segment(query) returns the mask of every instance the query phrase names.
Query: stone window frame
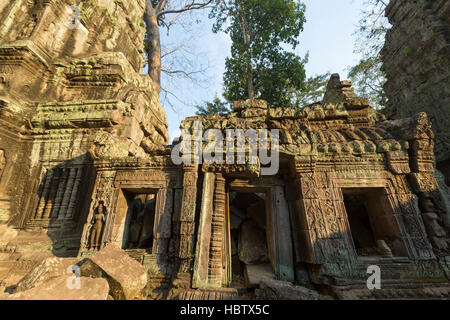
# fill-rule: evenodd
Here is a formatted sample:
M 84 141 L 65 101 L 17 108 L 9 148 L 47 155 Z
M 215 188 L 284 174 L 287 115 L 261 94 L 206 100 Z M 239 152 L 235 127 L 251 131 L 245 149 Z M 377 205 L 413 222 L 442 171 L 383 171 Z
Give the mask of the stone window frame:
M 349 248 L 355 261 L 362 259 L 356 254 L 356 250 L 354 246 L 348 219 L 343 202 L 343 196 L 342 189 L 349 188 L 383 188 L 383 193 L 387 198 L 388 208 L 396 223 L 408 256 L 406 258 L 413 260 L 422 260 L 433 259 L 434 255 L 431 249 L 431 245 L 425 247 L 427 248 L 418 249 L 416 243 L 411 235 L 410 231 L 404 223 L 405 219 L 413 219 L 417 225 L 417 232 L 422 240 L 428 242 L 425 230 L 418 207 L 412 204 L 407 207 L 409 212 L 405 212 L 401 203 L 399 192 L 394 183 L 388 178 L 366 178 L 358 179 L 347 177 L 340 177 L 337 175 L 335 182 L 335 186 L 338 190 L 339 196 L 339 200 L 342 201 L 342 210 L 344 210 L 344 217 L 346 225 L 346 237 L 352 242 Z M 403 194 L 411 203 L 417 200 L 415 195 L 411 192 Z M 404 257 L 399 257 L 399 259 L 404 259 Z
M 177 187 L 175 181 L 172 181 L 172 176 L 163 170 L 147 169 L 129 170 L 106 170 L 104 175 L 101 174 L 103 170 L 97 172 L 96 189 L 93 193 L 92 200 L 85 224 L 82 238 L 85 244 L 80 247 L 80 254 L 87 250 L 86 245 L 86 240 L 88 236 L 86 230 L 88 225 L 91 221 L 96 206 L 101 200 L 106 204 L 110 204 L 110 208 L 105 223 L 103 233 L 101 237 L 101 248 L 110 243 L 113 243 L 121 248 L 124 234 L 124 229 L 127 213 L 127 209 L 120 212 L 120 202 L 121 198 L 126 201 L 123 190 L 135 192 L 147 192 L 156 194 L 155 219 L 154 226 L 154 238 L 152 254 L 161 253 L 166 253 L 167 247 L 164 243 L 168 241 L 171 235 L 171 222 L 174 211 L 173 196 Z M 163 233 L 161 230 L 161 224 L 169 222 L 170 226 Z M 101 189 L 101 197 L 96 193 Z M 169 206 L 170 212 L 166 212 Z M 161 237 L 163 239 L 167 241 L 161 241 Z M 167 197 L 168 194 L 172 196 Z
M 161 204 L 160 199 L 162 195 L 160 190 L 164 188 L 121 188 L 115 206 L 116 210 L 115 219 L 117 219 L 118 215 L 118 210 L 124 210 L 125 214 L 124 213 L 125 220 L 123 226 L 123 231 L 120 238 L 113 242 L 120 243 L 120 247 L 124 250 L 135 250 L 133 249 L 123 249 L 126 231 L 126 224 L 129 214 L 130 214 L 128 206 L 124 208 L 119 207 L 119 201 L 124 199 L 128 205 L 129 200 L 126 195 L 125 192 L 136 195 L 145 194 L 151 194 L 155 196 L 155 204 L 153 230 L 153 244 L 152 248 L 147 248 L 144 250 L 151 250 L 151 254 L 158 248 L 155 248 L 155 237 L 157 230 L 157 223 L 156 225 L 157 218 L 157 214 L 161 214 L 161 210 L 165 208 L 161 208 Z M 119 235 L 121 231 L 117 230 L 117 235 Z M 116 223 L 113 225 L 117 227 Z M 113 228 L 113 233 L 115 231 Z
M 141 180 L 125 179 L 116 175 L 112 200 L 111 215 L 112 222 L 111 239 L 104 239 L 108 242 L 114 243 L 121 248 L 125 230 L 124 229 L 128 211 L 128 208 L 120 208 L 120 202 L 123 198 L 126 202 L 124 191 L 135 193 L 150 193 L 156 195 L 155 216 L 153 230 L 153 243 L 152 254 L 161 252 L 160 244 L 158 241 L 158 235 L 161 233 L 160 228 L 162 217 L 166 212 L 168 190 L 172 190 L 172 196 L 171 211 L 168 220 L 172 220 L 173 208 L 173 198 L 174 190 L 169 187 L 169 179 L 165 172 L 153 170 L 145 172 L 138 172 L 145 178 Z M 135 172 L 124 172 L 134 175 Z M 122 213 L 118 211 L 124 209 Z

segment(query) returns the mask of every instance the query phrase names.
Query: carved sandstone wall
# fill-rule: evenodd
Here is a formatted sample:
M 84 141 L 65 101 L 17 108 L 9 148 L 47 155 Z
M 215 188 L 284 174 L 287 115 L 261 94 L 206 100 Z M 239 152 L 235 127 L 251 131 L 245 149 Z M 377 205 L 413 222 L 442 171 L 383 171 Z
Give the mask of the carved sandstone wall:
M 85 199 L 93 183 L 92 159 L 99 158 L 135 156 L 143 157 L 149 152 L 160 149 L 168 142 L 167 119 L 151 80 L 147 75 L 142 75 L 144 61 L 143 48 L 145 30 L 142 20 L 145 1 L 128 1 L 106 0 L 93 1 L 65 0 L 40 0 L 36 1 L 19 0 L 0 2 L 0 103 L 0 223 L 6 223 L 11 226 L 30 229 L 51 228 L 65 234 L 80 234 L 83 226 L 80 216 L 86 207 Z M 70 6 L 76 6 L 75 11 Z
M 436 135 L 435 144 L 435 153 L 438 167 L 445 174 L 447 182 L 450 186 L 450 40 L 450 2 L 445 0 L 423 0 L 413 1 L 391 0 L 386 9 L 386 15 L 393 27 L 387 33 L 385 46 L 382 52 L 383 68 L 387 75 L 388 80 L 385 87 L 389 100 L 387 108 L 388 117 L 398 119 L 411 116 L 419 112 L 427 112 L 433 126 L 433 130 Z
M 433 172 L 433 134 L 430 123 L 425 113 L 419 113 L 412 117 L 398 121 L 390 121 L 370 107 L 367 99 L 360 99 L 355 95 L 350 81 L 342 81 L 336 73 L 331 77 L 322 103 L 308 106 L 299 111 L 287 108 L 269 108 L 264 101 L 252 100 L 236 102 L 232 113 L 190 117 L 183 121 L 181 127 L 195 136 L 196 127 L 201 123 L 203 130 L 216 129 L 225 137 L 227 129 L 279 129 L 280 168 L 275 176 L 261 176 L 262 163 L 251 164 L 247 153 L 245 164 L 224 165 L 203 163 L 201 167 L 203 175 L 202 200 L 196 204 L 200 209 L 193 279 L 193 287 L 216 287 L 227 282 L 229 266 L 226 260 L 215 259 L 218 247 L 223 247 L 222 256 L 229 257 L 225 244 L 227 229 L 223 233 L 222 178 L 226 179 L 225 190 L 268 192 L 270 198 L 267 213 L 272 219 L 268 244 L 273 269 L 278 279 L 292 281 L 294 277 L 298 280 L 302 264 L 306 264 L 313 282 L 345 284 L 338 279 L 363 279 L 367 267 L 357 258 L 352 241 L 344 199 L 345 192 L 378 189 L 379 197 L 369 207 L 377 211 L 372 221 L 380 233 L 377 237 L 386 239 L 395 252 L 396 243 L 403 243 L 404 248 L 397 252 L 397 256 L 406 256 L 414 263 L 403 269 L 388 263 L 383 267 L 388 271 L 386 277 L 404 277 L 397 285 L 410 276 L 422 279 L 427 271 L 430 278 L 443 276 L 436 260 L 449 254 L 448 237 L 441 218 L 446 214 Z M 213 151 L 220 156 L 222 146 Z M 257 140 L 250 143 L 257 145 Z
M 411 297 L 418 296 L 422 289 L 448 283 L 450 245 L 441 218 L 446 214 L 434 175 L 433 159 L 434 137 L 427 115 L 422 112 L 405 119 L 387 121 L 385 117 L 370 107 L 368 100 L 356 97 L 349 81 L 341 81 L 338 75 L 332 75 L 323 101 L 298 110 L 270 107 L 262 100 L 237 101 L 231 113 L 187 118 L 180 127 L 194 136 L 180 139 L 186 145 L 202 145 L 202 137 L 195 134 L 197 124 L 225 135 L 229 129 L 276 129 L 279 133 L 279 169 L 270 177 L 262 173 L 269 165 L 261 161 L 229 165 L 221 163 L 175 164 L 171 153 L 180 145 L 168 146 L 167 120 L 149 76 L 142 75 L 144 30 L 142 23 L 145 1 L 15 0 L 0 3 L 0 280 L 28 271 L 44 256 L 88 256 L 113 242 L 149 269 L 151 287 L 181 288 L 179 295 L 187 299 L 207 291 L 216 297 L 236 293 L 235 288 L 226 288 L 233 280 L 233 269 L 230 215 L 234 193 L 264 193 L 268 264 L 278 280 L 330 286 L 339 299 L 351 291 L 349 285 L 364 290 L 358 297 L 373 295 L 366 290 L 367 264 L 382 265 L 388 295 L 392 298 L 404 297 L 403 286 L 412 287 Z M 378 250 L 370 244 L 356 248 L 345 197 L 356 195 L 368 200 L 368 216 L 376 240 L 385 242 L 382 255 L 373 254 L 370 260 L 361 259 L 361 249 Z M 258 137 L 253 143 L 267 155 L 268 143 L 278 141 L 276 131 L 265 137 Z M 133 246 L 132 236 L 138 232 L 152 235 Z M 70 5 L 78 5 L 79 16 L 70 9 Z M 226 151 L 222 145 L 214 154 L 223 155 Z M 185 156 L 198 156 L 194 150 L 189 149 Z M 143 220 L 133 219 L 141 212 Z M 144 210 L 137 205 L 144 199 Z

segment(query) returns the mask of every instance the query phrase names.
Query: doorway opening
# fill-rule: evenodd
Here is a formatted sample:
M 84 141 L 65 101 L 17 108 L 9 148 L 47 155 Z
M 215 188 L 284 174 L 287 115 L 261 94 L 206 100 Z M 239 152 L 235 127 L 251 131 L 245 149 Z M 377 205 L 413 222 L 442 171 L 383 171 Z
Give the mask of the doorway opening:
M 125 193 L 127 201 L 128 207 L 122 244 L 122 249 L 145 249 L 146 253 L 151 253 L 154 235 L 153 235 L 156 206 L 156 194 L 153 193 L 139 194 L 128 192 Z
M 344 202 L 353 242 L 356 252 L 358 256 L 383 256 L 381 257 L 407 256 L 405 247 L 396 221 L 391 210 L 385 210 L 391 207 L 388 200 L 383 194 L 383 188 L 342 188 Z
M 364 195 L 360 194 L 344 194 L 344 202 L 351 230 L 353 241 L 357 254 L 362 256 L 369 255 L 375 255 L 377 252 L 376 247 L 376 242 L 373 230 L 371 224 L 368 211 L 367 210 Z
M 275 278 L 272 266 L 269 252 L 270 240 L 268 228 L 266 194 L 254 192 L 230 192 L 229 197 L 230 231 L 231 253 L 231 263 L 232 277 L 231 286 L 235 288 L 249 288 L 257 286 L 263 277 Z

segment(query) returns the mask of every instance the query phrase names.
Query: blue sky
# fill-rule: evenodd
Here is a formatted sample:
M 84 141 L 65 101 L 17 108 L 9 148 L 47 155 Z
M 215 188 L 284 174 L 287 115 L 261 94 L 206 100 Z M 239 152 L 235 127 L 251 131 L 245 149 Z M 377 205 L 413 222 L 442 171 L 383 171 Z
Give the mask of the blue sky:
M 170 140 L 179 135 L 178 130 L 180 123 L 184 118 L 194 115 L 196 110 L 194 106 L 205 101 L 211 101 L 216 95 L 221 97 L 225 58 L 229 55 L 230 41 L 227 35 L 223 33 L 214 34 L 211 30 L 212 21 L 207 18 L 207 13 L 197 13 L 196 17 L 200 19 L 201 23 L 188 27 L 188 30 L 180 28 L 173 28 L 169 36 L 162 34 L 162 43 L 174 46 L 193 35 L 196 35 L 188 49 L 192 54 L 191 59 L 197 67 L 208 67 L 204 73 L 198 76 L 199 84 L 186 79 L 171 80 L 163 76 L 162 86 L 175 94 L 178 98 L 172 97 L 170 106 L 164 99 L 160 99 L 168 116 Z M 309 51 L 310 57 L 306 67 L 307 77 L 328 72 L 339 73 L 343 80 L 347 75 L 347 68 L 357 62 L 359 57 L 353 53 L 355 37 L 353 34 L 361 12 L 363 0 L 302 0 L 306 5 L 306 15 L 307 21 L 300 36 L 300 43 L 295 52 L 303 57 Z

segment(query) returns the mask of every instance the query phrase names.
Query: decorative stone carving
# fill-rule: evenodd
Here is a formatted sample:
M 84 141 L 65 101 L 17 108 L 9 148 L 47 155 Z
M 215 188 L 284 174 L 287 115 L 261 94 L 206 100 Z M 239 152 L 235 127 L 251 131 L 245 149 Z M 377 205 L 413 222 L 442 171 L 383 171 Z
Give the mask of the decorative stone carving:
M 449 250 L 449 244 L 447 236 L 447 232 L 443 226 L 443 220 L 438 211 L 433 203 L 432 198 L 426 195 L 420 195 L 420 206 L 425 227 L 429 238 L 436 252 L 440 255 L 444 255 L 448 254 Z
M 137 219 L 131 226 L 131 247 L 124 252 L 108 254 L 108 268 L 115 271 L 114 257 L 132 256 L 150 271 L 152 284 L 161 288 L 172 280 L 174 287 L 207 287 L 222 290 L 233 281 L 233 254 L 238 255 L 230 230 L 237 228 L 230 217 L 237 212 L 230 204 L 230 194 L 234 192 L 266 193 L 252 209 L 242 208 L 241 222 L 255 217 L 267 236 L 256 237 L 254 249 L 267 247 L 270 268 L 278 278 L 290 281 L 310 278 L 320 286 L 350 284 L 357 286 L 367 274 L 357 254 L 348 217 L 343 189 L 376 189 L 377 197 L 372 206 L 378 209 L 370 226 L 381 234 L 376 240 L 383 240 L 391 246 L 393 258 L 383 243 L 378 246 L 392 284 L 418 283 L 424 273 L 417 269 L 438 264 L 431 245 L 441 261 L 448 245 L 448 235 L 443 232 L 442 217 L 445 212 L 437 194 L 438 186 L 433 174 L 434 135 L 427 115 L 421 112 L 407 119 L 389 120 L 369 106 L 369 100 L 356 97 L 349 81 L 341 81 L 337 73 L 331 77 L 323 101 L 297 110 L 286 108 L 270 108 L 266 102 L 258 100 L 237 101 L 231 113 L 191 117 L 184 120 L 180 126 L 192 133 L 198 120 L 205 130 L 254 129 L 279 130 L 279 139 L 271 134 L 255 143 L 259 151 L 268 152 L 270 142 L 278 141 L 279 169 L 271 178 L 260 174 L 267 164 L 191 164 L 175 165 L 170 158 L 174 145 L 169 145 L 167 119 L 149 75 L 142 75 L 145 28 L 142 22 L 146 1 L 122 1 L 116 0 L 84 1 L 79 29 L 70 29 L 67 24 L 74 19 L 66 7 L 81 1 L 53 0 L 0 2 L 0 179 L 0 221 L 13 227 L 14 232 L 0 232 L 0 251 L 16 251 L 17 255 L 39 253 L 88 256 L 110 244 L 123 244 L 126 233 L 127 213 L 133 200 L 144 195 L 156 195 L 154 219 Z M 396 263 L 397 259 L 423 261 L 427 263 Z M 422 219 L 416 207 L 417 196 L 421 197 Z M 256 268 L 244 268 L 247 278 L 255 279 L 250 273 Z M 442 275 L 432 271 L 430 277 L 439 282 Z M 394 269 L 398 267 L 407 269 L 401 278 Z M 8 162 L 8 183 L 5 182 L 6 153 Z M 250 256 L 252 248 L 247 242 L 245 255 Z M 138 288 L 146 286 L 144 277 Z M 431 197 L 432 205 L 422 197 Z
M 221 286 L 223 282 L 223 262 L 224 244 L 226 239 L 225 234 L 226 233 L 225 226 L 225 198 L 226 194 L 225 187 L 225 179 L 219 174 L 217 174 L 215 181 L 214 210 L 213 217 L 211 223 L 211 234 L 210 253 L 209 276 L 209 281 L 215 283 Z
M 104 201 L 100 201 L 93 218 L 89 232 L 88 231 L 89 237 L 88 247 L 91 251 L 100 247 L 101 242 L 100 242 L 103 232 L 106 220 L 106 214 L 107 216 L 106 208 L 103 202 Z

